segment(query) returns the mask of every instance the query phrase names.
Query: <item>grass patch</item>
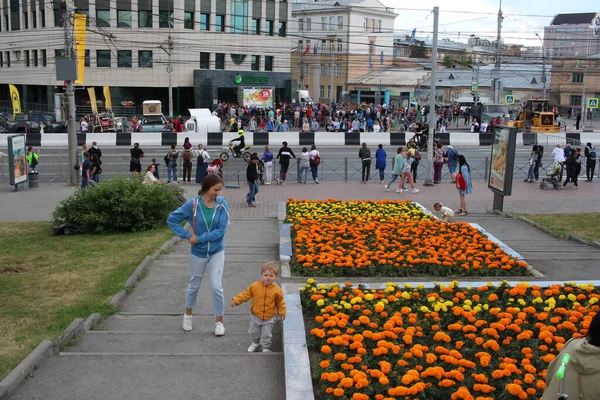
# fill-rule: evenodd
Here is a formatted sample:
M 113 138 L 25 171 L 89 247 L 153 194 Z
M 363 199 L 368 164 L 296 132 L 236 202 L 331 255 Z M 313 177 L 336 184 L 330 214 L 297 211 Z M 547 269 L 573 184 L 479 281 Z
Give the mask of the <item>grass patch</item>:
M 135 233 L 96 235 L 54 236 L 49 222 L 17 223 L 0 223 L 0 278 L 0 379 L 4 378 L 23 358 L 43 340 L 56 338 L 76 317 L 86 318 L 92 313 L 97 312 L 105 316 L 116 311 L 108 302 L 147 255 L 151 254 L 174 234 L 167 228 Z
M 600 228 L 594 223 L 582 223 L 582 221 L 597 221 L 600 217 L 600 213 L 581 213 L 579 214 L 515 214 L 526 218 L 554 232 L 562 237 L 572 234 L 588 241 L 600 241 Z

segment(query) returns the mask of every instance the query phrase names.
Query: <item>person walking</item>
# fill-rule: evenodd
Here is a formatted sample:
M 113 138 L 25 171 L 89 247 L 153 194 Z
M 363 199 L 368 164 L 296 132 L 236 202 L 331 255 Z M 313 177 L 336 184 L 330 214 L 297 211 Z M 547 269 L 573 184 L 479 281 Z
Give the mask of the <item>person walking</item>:
M 441 181 L 442 174 L 442 170 L 444 163 L 444 152 L 442 148 L 442 144 L 438 142 L 434 154 L 434 170 L 433 183 L 438 185 Z
M 563 184 L 563 189 L 567 184 L 570 180 L 574 184 L 575 188 L 578 188 L 577 173 L 577 162 L 581 160 L 581 156 L 577 157 L 576 149 L 571 149 L 569 155 L 566 159 L 565 163 L 566 169 L 566 178 Z
M 190 254 L 190 279 L 186 293 L 185 308 L 182 327 L 185 332 L 190 332 L 192 328 L 192 314 L 204 274 L 208 268 L 212 295 L 212 311 L 216 319 L 214 333 L 217 337 L 226 334 L 223 322 L 224 308 L 224 298 L 222 282 L 225 254 L 225 236 L 229 219 L 229 208 L 225 199 L 220 196 L 223 186 L 223 182 L 217 174 L 210 174 L 204 178 L 201 188 L 197 196 L 189 200 L 178 209 L 170 214 L 167 220 L 168 227 L 178 236 L 189 241 L 191 245 Z M 191 225 L 191 232 L 185 229 L 180 223 L 185 220 Z
M 184 141 L 183 148 L 184 149 L 182 154 L 183 164 L 183 182 L 185 182 L 187 177 L 188 184 L 191 180 L 192 166 L 192 145 L 190 142 L 189 137 L 186 137 Z
M 202 184 L 203 180 L 207 174 L 208 162 L 210 158 L 208 153 L 202 144 L 198 144 L 198 149 L 193 153 L 193 157 L 197 159 L 197 164 L 196 175 L 195 180 L 197 184 Z
M 576 130 L 579 130 L 579 128 L 582 116 L 581 113 L 581 111 L 578 111 L 576 117 Z
M 310 168 L 310 155 L 307 147 L 303 147 L 302 150 L 300 160 L 300 175 L 298 178 L 298 182 L 301 183 L 306 184 L 307 182 L 308 176 L 308 172 Z
M 592 145 L 591 142 L 588 142 L 584 150 L 584 154 L 586 158 L 586 182 L 592 182 L 595 172 L 597 155 L 596 150 Z
M 259 159 L 257 155 L 253 154 L 250 158 L 247 168 L 246 174 L 247 182 L 249 186 L 249 192 L 245 196 L 246 201 L 249 207 L 256 207 L 258 203 L 255 197 L 259 190 L 258 187 L 258 176 L 259 178 L 258 167 Z
M 585 337 L 573 338 L 567 341 L 561 349 L 559 354 L 551 361 L 546 372 L 546 376 L 545 380 L 546 386 L 543 395 L 543 399 L 556 399 L 559 392 L 565 394 L 564 398 L 575 399 L 585 398 L 586 399 L 595 399 L 600 398 L 600 370 L 598 362 L 600 359 L 600 313 L 596 313 L 591 320 Z M 566 365 L 564 376 L 564 381 L 556 377 L 556 373 L 562 362 L 563 358 L 567 353 L 571 356 L 570 360 Z M 561 390 L 560 385 L 561 381 L 564 382 L 564 391 Z M 583 391 L 586 397 L 583 397 Z
M 559 181 L 562 181 L 566 156 L 565 158 L 565 153 L 560 144 L 556 144 L 556 146 L 553 150 L 552 153 L 553 161 L 554 163 L 558 163 L 560 166 L 560 172 Z
M 130 163 L 130 172 L 134 175 L 141 173 L 141 160 L 144 156 L 143 150 L 139 147 L 139 143 L 134 143 L 133 149 L 130 149 L 130 157 L 131 155 Z
M 92 154 L 90 158 L 91 163 L 92 167 L 90 173 L 90 179 L 96 183 L 99 183 L 99 179 L 102 172 L 102 169 L 97 155 L 96 154 Z
M 413 182 L 416 183 L 417 177 L 418 166 L 421 159 L 421 153 L 415 148 L 413 148 L 408 151 L 411 153 L 411 157 L 413 158 L 413 161 L 411 165 L 411 173 L 413 178 Z
M 409 149 L 405 151 L 402 170 L 402 176 L 400 181 L 399 188 L 396 192 L 402 193 L 400 192 L 408 191 L 408 189 L 404 189 L 404 185 L 407 180 L 413 190 L 412 193 L 418 193 L 419 191 L 415 186 L 411 170 L 414 159 Z
M 470 167 L 465 158 L 464 155 L 459 155 L 458 158 L 459 170 L 459 174 L 456 179 L 456 184 L 457 190 L 459 194 L 460 203 L 460 207 L 458 211 L 458 215 L 468 215 L 466 201 L 466 195 L 472 193 L 472 185 L 471 180 Z
M 309 152 L 310 160 L 310 165 L 311 173 L 314 183 L 319 184 L 318 177 L 318 168 L 320 164 L 320 154 L 318 150 L 316 149 L 316 145 L 313 144 L 311 147 L 311 151 Z
M 172 181 L 177 181 L 177 162 L 179 154 L 176 149 L 176 145 L 172 143 L 170 152 L 165 156 L 165 160 L 167 163 L 167 180 L 169 184 Z
M 537 179 L 535 179 L 535 173 L 534 175 L 535 166 L 537 161 L 538 153 L 538 146 L 534 145 L 530 154 L 529 161 L 528 160 L 529 167 L 527 176 L 524 182 L 528 182 L 530 183 L 534 181 L 534 178 L 537 182 Z
M 386 151 L 383 148 L 383 144 L 379 144 L 376 153 L 376 168 L 377 168 L 379 172 L 380 181 L 381 185 L 384 181 L 385 177 L 385 171 L 387 160 L 386 162 L 387 155 Z
M 402 146 L 397 148 L 397 153 L 394 159 L 393 167 L 392 172 L 392 177 L 388 184 L 384 185 L 386 191 L 390 191 L 391 184 L 397 180 L 400 175 L 402 175 L 402 171 L 404 162 L 403 150 Z
M 543 165 L 542 160 L 544 152 L 544 147 L 541 145 L 537 145 L 536 162 L 535 160 L 534 171 L 535 182 L 538 182 L 539 178 L 539 170 Z
M 292 150 L 288 146 L 288 142 L 283 140 L 282 145 L 283 145 L 278 152 L 277 159 L 279 159 L 280 167 L 280 175 L 277 180 L 277 184 L 285 185 L 285 181 L 287 176 L 287 173 L 289 168 L 289 164 L 290 158 L 296 158 Z
M 92 145 L 88 150 L 89 155 L 90 153 L 90 159 L 92 159 L 94 155 L 96 155 L 98 159 L 99 164 L 102 165 L 102 152 L 99 148 L 96 141 L 94 141 L 93 140 Z
M 264 178 L 265 184 L 269 185 L 272 183 L 273 169 L 273 160 L 274 156 L 272 152 L 270 151 L 269 146 L 265 146 L 264 152 L 263 154 L 262 161 L 264 165 Z
M 370 175 L 371 160 L 371 152 L 366 143 L 362 143 L 362 147 L 360 149 L 358 155 L 361 160 L 362 166 L 362 178 L 361 183 L 367 183 Z
M 89 154 L 87 151 L 83 153 L 83 155 L 84 160 L 81 167 L 82 176 L 81 185 L 82 189 L 87 187 L 89 182 L 91 181 L 91 176 L 92 164 L 89 158 Z

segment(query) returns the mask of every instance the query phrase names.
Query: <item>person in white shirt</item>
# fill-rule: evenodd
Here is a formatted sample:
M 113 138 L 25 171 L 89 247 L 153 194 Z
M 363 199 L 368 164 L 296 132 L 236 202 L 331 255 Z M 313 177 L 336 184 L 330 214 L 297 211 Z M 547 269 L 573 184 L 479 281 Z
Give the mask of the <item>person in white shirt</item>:
M 313 144 L 311 147 L 311 151 L 308 153 L 309 157 L 309 162 L 312 176 L 314 183 L 319 184 L 318 177 L 318 169 L 320 162 L 320 154 L 315 145 Z
M 145 184 L 149 184 L 149 185 L 157 183 L 163 183 L 164 181 L 157 179 L 154 175 L 155 170 L 155 166 L 156 165 L 152 164 L 147 167 L 147 171 L 145 175 L 144 176 L 143 183 Z
M 447 222 L 450 218 L 454 217 L 454 211 L 448 207 L 439 202 L 438 202 L 434 204 L 434 210 L 439 213 L 440 213 L 440 217 L 443 222 Z
M 84 119 L 82 119 L 80 125 L 81 129 L 81 133 L 87 133 L 89 131 L 89 127 L 88 122 Z
M 562 165 L 565 161 L 564 152 L 560 144 L 557 144 L 553 151 L 552 150 L 553 161 Z
M 488 125 L 487 121 L 484 120 L 481 125 L 480 128 L 480 132 L 482 133 L 486 133 L 487 131 Z

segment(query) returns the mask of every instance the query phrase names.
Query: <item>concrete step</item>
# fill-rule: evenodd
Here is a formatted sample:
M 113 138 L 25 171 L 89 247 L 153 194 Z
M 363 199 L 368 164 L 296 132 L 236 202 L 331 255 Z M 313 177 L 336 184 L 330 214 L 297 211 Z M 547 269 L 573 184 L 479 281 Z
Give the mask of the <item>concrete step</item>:
M 126 400 L 141 399 L 150 400 L 179 399 L 199 399 L 210 400 L 215 399 L 244 400 L 248 399 L 275 400 L 285 399 L 285 382 L 283 356 L 281 353 L 250 353 L 222 356 L 102 356 L 71 353 L 70 355 L 51 356 L 40 369 L 36 370 L 33 377 L 24 381 L 10 400 L 30 400 L 35 399 L 54 400 L 75 399 L 98 400 Z M 251 359 L 252 368 L 247 368 Z
M 103 321 L 93 332 L 102 331 L 129 333 L 173 333 L 177 334 L 182 333 L 182 314 L 175 315 L 169 314 L 150 314 L 118 313 Z M 250 313 L 240 307 L 226 314 L 224 319 L 227 332 L 247 332 L 250 318 Z M 189 335 L 199 335 L 210 331 L 214 325 L 215 321 L 215 317 L 209 314 L 195 314 L 193 316 L 193 325 L 194 329 Z

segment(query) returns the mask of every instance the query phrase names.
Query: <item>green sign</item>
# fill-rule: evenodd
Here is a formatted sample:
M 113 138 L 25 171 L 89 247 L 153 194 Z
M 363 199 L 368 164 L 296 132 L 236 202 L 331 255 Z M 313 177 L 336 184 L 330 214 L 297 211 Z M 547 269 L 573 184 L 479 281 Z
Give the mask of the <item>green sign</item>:
M 588 108 L 593 109 L 598 109 L 599 105 L 599 99 L 597 98 L 588 98 Z
M 505 98 L 505 103 L 508 104 L 514 104 L 514 96 L 512 95 L 506 95 Z
M 269 82 L 269 76 L 248 76 L 236 75 L 234 78 L 234 82 L 237 84 L 268 84 Z
M 472 92 L 476 92 L 478 87 L 478 86 L 477 82 L 472 82 Z

